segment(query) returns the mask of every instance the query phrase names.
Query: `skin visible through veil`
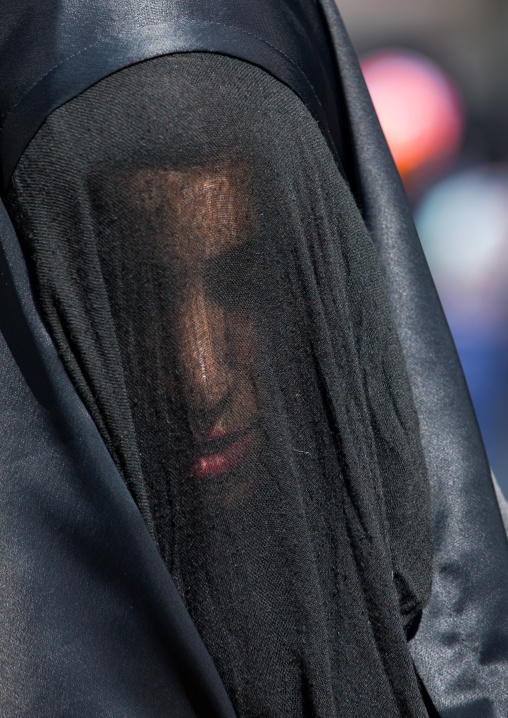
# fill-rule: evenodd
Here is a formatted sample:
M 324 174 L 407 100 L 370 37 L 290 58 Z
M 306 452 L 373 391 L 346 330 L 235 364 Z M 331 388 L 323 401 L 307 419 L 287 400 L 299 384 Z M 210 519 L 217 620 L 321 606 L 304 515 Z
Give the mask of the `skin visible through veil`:
M 417 619 L 430 591 L 431 553 L 429 494 L 417 419 L 374 248 L 352 196 L 315 121 L 295 94 L 258 68 L 222 56 L 193 54 L 151 60 L 114 74 L 51 115 L 22 158 L 6 197 L 32 268 L 44 312 L 65 365 L 140 509 L 148 514 L 159 550 L 218 670 L 240 718 L 312 716 L 319 718 L 425 717 L 405 633 Z
M 195 480 L 215 479 L 232 470 L 259 445 L 257 401 L 253 368 L 256 350 L 255 327 L 237 295 L 228 297 L 227 303 L 221 302 L 220 292 L 227 266 L 242 250 L 242 245 L 252 239 L 256 230 L 249 202 L 247 169 L 226 165 L 207 170 L 143 170 L 127 180 L 134 213 L 162 216 L 163 226 L 152 251 L 159 261 L 171 267 L 172 304 L 169 308 L 168 319 L 176 336 L 177 355 L 176 367 L 168 367 L 167 378 L 168 393 L 173 396 L 181 390 L 188 410 L 188 423 L 195 451 L 187 470 Z

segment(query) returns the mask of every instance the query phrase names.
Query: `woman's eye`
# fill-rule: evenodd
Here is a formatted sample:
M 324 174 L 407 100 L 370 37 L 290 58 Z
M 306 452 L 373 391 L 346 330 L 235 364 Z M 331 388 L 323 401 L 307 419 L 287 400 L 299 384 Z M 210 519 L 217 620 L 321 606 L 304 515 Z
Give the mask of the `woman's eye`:
M 262 244 L 252 239 L 244 242 L 232 248 L 210 261 L 206 271 L 206 284 L 208 292 L 221 303 L 246 301 L 262 291 L 263 277 L 262 269 L 263 257 L 261 250 Z

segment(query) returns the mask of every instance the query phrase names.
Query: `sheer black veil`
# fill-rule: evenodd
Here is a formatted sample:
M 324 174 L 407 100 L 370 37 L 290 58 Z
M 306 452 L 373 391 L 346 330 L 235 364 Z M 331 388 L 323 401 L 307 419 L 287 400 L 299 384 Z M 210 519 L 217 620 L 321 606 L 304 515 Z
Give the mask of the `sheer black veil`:
M 292 92 L 256 67 L 222 56 L 186 54 L 152 60 L 113 75 L 51 115 L 22 158 L 8 189 L 7 201 L 33 268 L 45 315 L 69 373 L 154 534 L 158 547 L 219 671 L 239 716 L 425 715 L 404 634 L 418 618 L 430 592 L 431 539 L 428 485 L 414 406 L 375 251 L 352 196 L 315 121 Z
M 279 648 L 292 704 L 332 711 L 340 687 L 332 668 L 338 651 L 351 672 L 363 645 L 371 667 L 386 658 L 371 687 L 392 713 L 407 701 L 418 712 L 421 704 L 401 627 L 405 625 L 412 657 L 441 716 L 506 714 L 508 548 L 483 445 L 455 349 L 415 232 L 408 205 L 334 0 L 323 0 L 7 0 L 0 4 L 0 183 L 3 194 L 31 138 L 35 144 L 9 193 L 9 215 L 0 205 L 0 590 L 2 607 L 0 706 L 5 717 L 127 715 L 234 716 L 224 683 L 240 712 L 249 713 L 242 693 L 255 673 L 267 675 L 265 700 L 274 689 L 273 657 Z M 113 73 L 152 57 L 203 51 L 236 58 L 237 87 L 211 62 L 211 84 L 184 109 L 139 83 L 151 62 L 129 77 L 138 92 L 126 98 L 120 79 L 109 107 L 99 87 L 77 96 Z M 424 506 L 417 498 L 423 471 L 419 434 L 432 491 L 434 534 L 432 596 L 417 625 L 428 588 L 428 573 L 417 571 L 415 534 L 404 530 Z M 350 651 L 330 640 L 340 619 L 332 609 L 349 596 L 358 598 L 349 615 L 362 624 L 361 641 Z M 176 138 L 165 125 L 161 106 L 173 118 L 177 107 L 191 120 Z M 231 637 L 257 635 L 249 655 Z M 241 87 L 259 100 L 250 119 Z M 230 616 L 219 596 L 231 603 L 244 591 L 245 599 Z M 342 548 L 349 573 L 340 573 L 336 558 Z M 283 557 L 300 553 L 299 574 Z M 173 142 L 172 156 L 160 145 L 164 136 Z M 177 252 L 176 234 L 190 240 Z M 189 109 L 202 104 L 203 121 Z M 159 449 L 169 436 L 174 450 Z M 179 71 L 190 79 L 191 62 Z M 269 645 L 275 632 L 284 644 Z M 406 476 L 408 485 L 386 479 Z M 263 540 L 273 533 L 277 546 Z

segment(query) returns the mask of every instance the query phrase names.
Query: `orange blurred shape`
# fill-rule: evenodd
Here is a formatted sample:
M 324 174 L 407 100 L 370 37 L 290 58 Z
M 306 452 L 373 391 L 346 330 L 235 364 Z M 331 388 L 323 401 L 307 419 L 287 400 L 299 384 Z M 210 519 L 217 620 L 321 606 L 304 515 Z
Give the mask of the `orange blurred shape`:
M 412 180 L 419 175 L 437 174 L 454 161 L 460 149 L 463 129 L 463 111 L 458 92 L 452 82 L 438 66 L 425 57 L 409 51 L 385 50 L 366 56 L 361 64 L 365 79 L 386 138 L 398 169 L 404 181 Z

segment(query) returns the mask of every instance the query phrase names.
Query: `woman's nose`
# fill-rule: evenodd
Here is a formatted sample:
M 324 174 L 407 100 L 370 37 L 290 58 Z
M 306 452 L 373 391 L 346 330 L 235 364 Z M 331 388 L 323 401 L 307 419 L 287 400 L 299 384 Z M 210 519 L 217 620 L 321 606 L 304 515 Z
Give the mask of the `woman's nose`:
M 232 390 L 232 381 L 227 333 L 227 317 L 224 308 L 208 297 L 204 287 L 194 289 L 180 307 L 178 327 L 180 360 L 186 394 L 193 408 L 199 411 L 210 411 L 220 406 Z

